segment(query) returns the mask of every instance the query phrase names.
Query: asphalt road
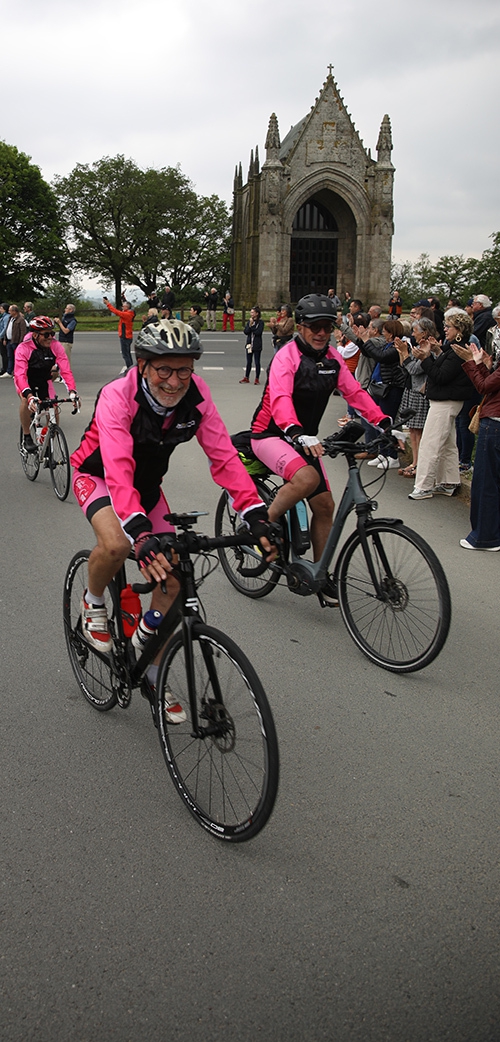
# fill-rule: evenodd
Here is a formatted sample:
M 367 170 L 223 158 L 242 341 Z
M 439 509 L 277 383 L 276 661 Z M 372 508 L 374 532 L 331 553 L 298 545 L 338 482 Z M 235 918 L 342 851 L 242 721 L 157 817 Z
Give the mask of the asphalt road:
M 420 674 L 396 677 L 370 664 L 351 643 L 338 613 L 279 589 L 261 602 L 249 602 L 232 589 L 219 568 L 201 591 L 210 622 L 233 635 L 255 664 L 273 704 L 282 762 L 280 795 L 271 821 L 257 839 L 239 846 L 224 845 L 204 833 L 187 813 L 169 779 L 146 704 L 137 696 L 128 710 L 96 714 L 79 693 L 66 656 L 61 619 L 62 585 L 67 562 L 77 548 L 92 545 L 91 531 L 74 501 L 57 502 L 45 471 L 33 485 L 23 475 L 17 450 L 17 406 L 11 380 L 0 381 L 2 583 L 0 597 L 2 630 L 1 709 L 1 981 L 0 1036 L 3 1042 L 71 1042 L 194 1040 L 334 1040 L 338 1042 L 496 1042 L 500 1037 L 499 980 L 498 699 L 498 585 L 500 555 L 463 552 L 458 541 L 469 531 L 466 505 L 456 499 L 408 500 L 409 483 L 392 471 L 379 498 L 381 515 L 399 516 L 427 537 L 442 560 L 452 590 L 453 618 L 449 640 L 438 660 Z M 244 361 L 242 334 L 205 334 L 206 352 L 199 364 L 231 431 L 247 427 L 260 389 L 238 383 Z M 91 415 L 96 392 L 121 366 L 117 336 L 79 333 L 72 356 L 84 408 L 78 418 L 66 411 L 62 422 L 72 449 Z M 165 489 L 175 509 L 209 510 L 205 529 L 211 532 L 218 493 L 197 443 L 191 442 L 176 452 Z M 323 423 L 323 435 L 334 429 L 343 404 L 334 398 Z M 344 461 L 328 462 L 337 497 L 344 485 Z

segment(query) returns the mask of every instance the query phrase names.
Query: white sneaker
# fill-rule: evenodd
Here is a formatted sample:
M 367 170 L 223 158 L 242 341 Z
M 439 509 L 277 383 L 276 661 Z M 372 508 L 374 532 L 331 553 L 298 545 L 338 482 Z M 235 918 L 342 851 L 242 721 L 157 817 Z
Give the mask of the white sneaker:
M 110 633 L 106 608 L 104 605 L 100 606 L 89 606 L 84 597 L 82 597 L 81 606 L 81 612 L 82 632 L 85 638 L 92 647 L 99 651 L 106 653 L 110 651 L 112 647 L 112 641 Z
M 386 457 L 380 454 L 376 457 L 376 458 L 367 462 L 367 466 L 372 467 L 378 467 L 379 464 L 386 460 Z
M 460 546 L 467 549 L 472 550 L 476 550 L 489 552 L 493 552 L 500 551 L 500 545 L 495 547 L 477 547 L 472 544 L 465 538 L 460 540 Z
M 456 491 L 460 486 L 455 484 L 441 483 L 434 486 L 432 490 L 433 494 L 440 494 L 448 496 L 453 496 Z
M 167 723 L 174 724 L 179 724 L 184 722 L 188 719 L 186 713 L 182 707 L 181 704 L 176 701 L 174 696 L 169 692 L 165 691 L 165 709 L 164 714 Z
M 385 470 L 399 468 L 399 460 L 391 457 L 384 457 L 382 462 L 378 463 L 377 469 Z
M 0 378 L 8 378 L 13 374 L 11 374 L 6 371 L 0 375 Z
M 433 492 L 430 490 L 425 490 L 415 487 L 413 491 L 409 494 L 408 498 L 415 500 L 419 500 L 424 499 L 433 498 Z
M 123 366 L 120 371 L 119 374 L 119 375 L 123 375 L 126 371 L 127 373 L 127 366 Z

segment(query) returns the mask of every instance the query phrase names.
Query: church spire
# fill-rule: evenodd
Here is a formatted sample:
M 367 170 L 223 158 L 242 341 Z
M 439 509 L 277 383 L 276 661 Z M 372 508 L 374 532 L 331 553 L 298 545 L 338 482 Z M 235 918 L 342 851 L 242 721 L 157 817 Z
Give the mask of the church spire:
M 275 113 L 272 113 L 269 122 L 268 130 L 265 144 L 266 152 L 266 161 L 267 161 L 279 158 L 279 152 L 281 145 L 279 131 L 278 121 Z
M 391 125 L 389 116 L 386 114 L 383 118 L 380 129 L 377 145 L 377 152 L 378 162 L 384 164 L 391 163 L 391 154 L 393 146 L 392 140 Z

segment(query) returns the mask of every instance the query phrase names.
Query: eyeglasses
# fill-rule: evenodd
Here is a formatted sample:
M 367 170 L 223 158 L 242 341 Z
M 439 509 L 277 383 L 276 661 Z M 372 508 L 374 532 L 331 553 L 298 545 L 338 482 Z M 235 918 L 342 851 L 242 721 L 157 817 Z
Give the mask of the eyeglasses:
M 188 380 L 193 372 L 193 368 L 185 366 L 177 368 L 173 368 L 168 366 L 155 366 L 149 361 L 149 365 L 161 379 L 169 379 L 174 372 L 180 380 Z
M 315 320 L 311 321 L 305 321 L 302 323 L 305 327 L 310 329 L 314 333 L 318 333 L 323 331 L 329 334 L 332 330 L 332 322 L 324 320 Z

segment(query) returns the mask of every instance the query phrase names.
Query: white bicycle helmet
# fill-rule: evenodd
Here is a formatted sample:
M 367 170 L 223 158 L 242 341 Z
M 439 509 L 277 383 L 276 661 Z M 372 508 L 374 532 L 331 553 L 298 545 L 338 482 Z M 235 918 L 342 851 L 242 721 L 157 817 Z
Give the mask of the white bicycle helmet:
M 162 319 L 155 323 L 147 324 L 139 333 L 135 345 L 136 358 L 149 359 L 155 357 L 168 355 L 179 356 L 191 356 L 198 360 L 203 352 L 203 347 L 198 336 L 192 327 L 179 320 L 170 320 Z

